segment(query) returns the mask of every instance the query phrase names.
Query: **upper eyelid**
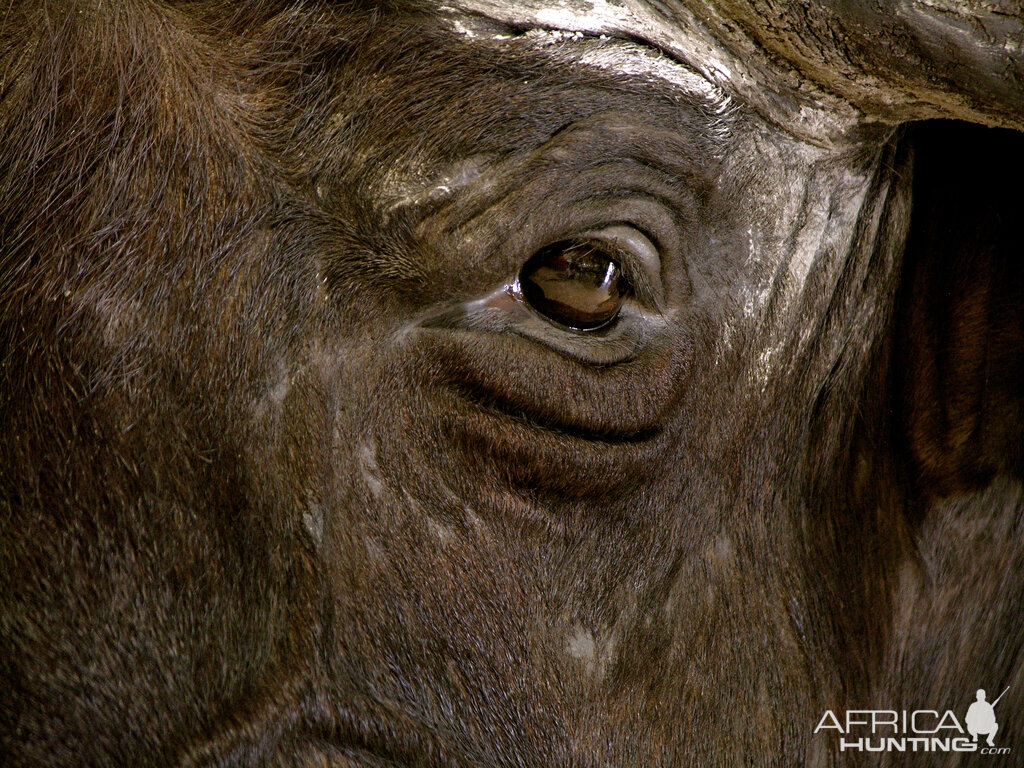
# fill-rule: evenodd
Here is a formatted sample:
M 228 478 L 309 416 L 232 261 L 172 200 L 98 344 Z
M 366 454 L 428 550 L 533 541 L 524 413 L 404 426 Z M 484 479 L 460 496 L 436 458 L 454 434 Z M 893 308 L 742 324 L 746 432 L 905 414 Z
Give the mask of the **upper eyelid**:
M 612 222 L 598 229 L 592 229 L 577 236 L 579 239 L 597 243 L 608 250 L 610 255 L 620 256 L 616 260 L 633 290 L 635 297 L 660 313 L 664 310 L 664 291 L 661 278 L 662 256 L 654 238 L 630 222 Z M 650 246 L 651 254 L 642 253 L 646 246 Z
M 455 264 L 466 278 L 464 297 L 480 295 L 499 281 L 511 280 L 531 256 L 550 244 L 584 235 L 609 243 L 618 238 L 608 237 L 608 229 L 623 225 L 650 244 L 650 261 L 633 253 L 628 240 L 619 244 L 627 246 L 622 262 L 624 273 L 636 289 L 638 302 L 659 314 L 666 308 L 670 290 L 666 278 L 672 277 L 673 292 L 689 284 L 684 244 L 688 242 L 699 215 L 693 200 L 664 200 L 660 195 L 646 193 L 594 194 L 594 187 L 603 181 L 596 175 L 591 184 L 584 181 L 578 197 L 569 189 L 566 195 L 552 198 L 549 191 L 556 188 L 547 181 L 539 191 L 507 194 L 483 214 L 467 222 L 462 217 L 466 212 L 444 208 L 413 227 L 411 234 L 429 256 L 423 263 L 433 267 L 422 280 L 441 279 Z

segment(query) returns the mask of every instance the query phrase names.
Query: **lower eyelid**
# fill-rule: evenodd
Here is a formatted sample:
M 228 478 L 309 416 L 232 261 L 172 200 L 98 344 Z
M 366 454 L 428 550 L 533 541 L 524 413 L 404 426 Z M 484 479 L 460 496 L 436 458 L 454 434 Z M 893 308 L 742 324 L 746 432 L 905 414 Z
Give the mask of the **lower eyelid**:
M 603 366 L 621 364 L 636 357 L 653 337 L 664 329 L 668 321 L 663 315 L 646 311 L 634 301 L 629 300 L 623 306 L 616 320 L 604 328 L 588 333 L 580 333 L 562 329 L 543 319 L 526 305 L 519 292 L 516 278 L 478 299 L 437 309 L 419 318 L 401 329 L 394 339 L 395 343 L 402 343 L 412 333 L 419 330 L 441 332 L 497 334 L 517 336 L 525 342 L 543 345 L 552 351 L 582 364 Z

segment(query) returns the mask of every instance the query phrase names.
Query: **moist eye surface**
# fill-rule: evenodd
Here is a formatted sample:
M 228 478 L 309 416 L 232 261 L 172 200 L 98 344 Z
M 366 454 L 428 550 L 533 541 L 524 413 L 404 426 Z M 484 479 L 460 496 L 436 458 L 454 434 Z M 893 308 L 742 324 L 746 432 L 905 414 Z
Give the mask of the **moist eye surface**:
M 575 331 L 592 331 L 608 325 L 616 318 L 624 300 L 631 290 L 618 262 L 597 244 L 583 241 L 561 241 L 543 248 L 530 258 L 520 272 L 519 281 L 523 297 L 534 310 L 551 321 Z

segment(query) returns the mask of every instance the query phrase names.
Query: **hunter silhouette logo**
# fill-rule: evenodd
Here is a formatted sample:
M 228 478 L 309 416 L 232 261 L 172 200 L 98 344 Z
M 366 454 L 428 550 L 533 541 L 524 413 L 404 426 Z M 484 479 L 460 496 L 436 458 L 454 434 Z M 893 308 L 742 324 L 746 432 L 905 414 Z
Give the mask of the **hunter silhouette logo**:
M 965 718 L 968 731 L 976 743 L 979 735 L 986 735 L 989 747 L 994 746 L 994 737 L 998 729 L 998 724 L 996 720 L 994 709 L 1009 688 L 1009 685 L 998 698 L 990 704 L 986 701 L 986 693 L 984 689 L 978 689 L 976 696 L 976 701 L 970 705 Z

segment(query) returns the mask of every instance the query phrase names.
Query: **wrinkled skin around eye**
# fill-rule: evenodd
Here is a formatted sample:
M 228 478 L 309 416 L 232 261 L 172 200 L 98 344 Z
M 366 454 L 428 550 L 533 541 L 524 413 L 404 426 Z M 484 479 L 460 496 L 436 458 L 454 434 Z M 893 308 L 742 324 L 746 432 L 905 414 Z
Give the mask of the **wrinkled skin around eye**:
M 595 245 L 587 243 L 560 242 L 543 248 L 526 263 L 520 275 L 520 286 L 525 300 L 538 312 L 554 322 L 572 329 L 582 331 L 595 330 L 611 323 L 618 314 L 623 301 L 630 289 L 618 263 Z

